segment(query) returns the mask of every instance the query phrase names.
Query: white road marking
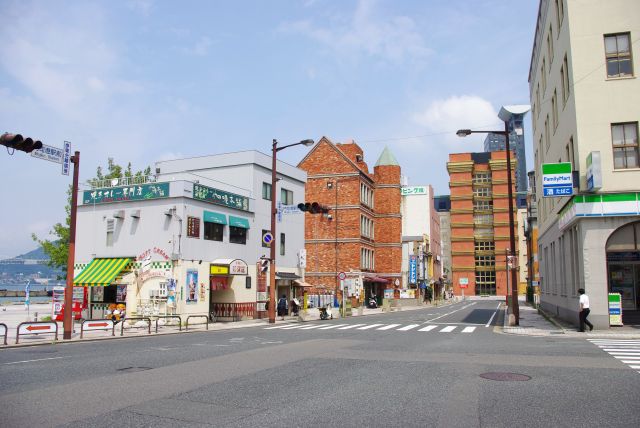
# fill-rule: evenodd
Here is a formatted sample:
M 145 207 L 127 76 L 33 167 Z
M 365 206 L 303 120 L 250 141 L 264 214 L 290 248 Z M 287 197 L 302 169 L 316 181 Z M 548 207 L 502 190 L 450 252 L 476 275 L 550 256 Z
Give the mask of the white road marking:
M 336 325 L 331 325 L 319 328 L 321 329 L 319 330 L 324 330 L 337 328 L 338 327 L 344 326 L 347 324 L 334 324 Z
M 462 331 L 462 333 L 471 333 L 477 328 L 475 327 L 465 327 Z
M 420 329 L 417 331 L 421 331 L 428 332 L 438 327 L 437 325 L 430 325 L 428 326 Z
M 476 302 L 467 305 L 460 308 L 444 314 L 438 317 L 434 318 L 428 321 L 434 321 L 441 318 L 452 314 L 456 312 L 460 311 L 476 304 Z
M 620 359 L 633 360 L 639 360 L 640 362 L 640 356 L 620 356 L 615 356 L 614 354 L 614 358 Z
M 300 329 L 301 330 L 308 330 L 318 328 L 324 326 L 321 324 L 318 324 L 314 325 L 306 326 Z
M 497 307 L 495 312 L 494 312 L 489 320 L 485 325 L 485 327 L 489 327 L 495 316 L 498 312 L 501 304 L 500 302 Z
M 640 369 L 640 365 L 631 365 L 630 367 L 633 369 Z
M 307 326 L 304 324 L 298 324 L 300 325 L 296 325 L 288 326 L 281 329 L 285 330 L 288 330 L 300 328 Z
M 390 324 L 383 327 L 382 327 L 375 329 L 380 331 L 383 330 L 388 330 L 398 326 L 400 326 L 400 324 Z
M 439 332 L 444 333 L 453 332 L 451 331 L 455 330 L 456 326 L 447 326 L 440 330 Z
M 59 356 L 61 357 L 54 357 L 38 359 L 28 360 L 17 361 L 13 362 L 3 363 L 3 365 L 8 365 L 25 363 L 42 361 L 51 360 L 61 359 L 63 358 L 67 358 L 69 357 L 65 357 Z
M 366 324 L 355 324 L 351 325 L 346 325 L 348 326 L 337 328 L 340 330 L 344 330 L 353 328 L 361 326 L 363 326 Z
M 419 326 L 419 324 L 411 324 L 401 328 L 396 329 L 398 330 L 396 331 L 407 331 L 415 328 Z
M 385 325 L 383 324 L 371 324 L 366 326 L 357 328 L 357 330 L 365 330 L 380 326 Z
M 265 328 L 266 329 L 280 329 L 285 327 L 289 327 L 292 325 L 290 324 L 281 324 L 283 325 L 279 325 Z

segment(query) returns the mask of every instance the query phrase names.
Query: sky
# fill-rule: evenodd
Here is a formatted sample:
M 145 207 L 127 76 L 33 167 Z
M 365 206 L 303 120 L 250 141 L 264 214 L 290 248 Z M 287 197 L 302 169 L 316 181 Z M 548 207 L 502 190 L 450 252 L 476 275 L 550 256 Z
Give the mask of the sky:
M 95 176 L 97 166 L 106 166 L 108 157 L 125 166 L 130 161 L 135 171 L 153 165 L 155 161 L 245 150 L 258 150 L 269 154 L 274 137 L 282 145 L 310 138 L 318 141 L 323 135 L 335 143 L 353 139 L 363 148 L 365 160 L 371 169 L 386 145 L 395 155 L 410 185 L 433 185 L 436 194 L 448 194 L 447 154 L 482 150 L 483 134 L 474 134 L 464 139 L 455 136 L 456 129 L 504 129 L 496 114 L 502 105 L 529 104 L 528 74 L 539 0 L 311 0 L 165 1 L 143 0 L 63 1 L 0 0 L 0 15 L 5 25 L 0 26 L 0 132 L 21 133 L 62 149 L 65 140 L 81 153 L 80 183 Z M 0 258 L 13 257 L 36 248 L 30 234 L 46 237 L 54 224 L 65 220 L 66 191 L 72 176 L 62 175 L 60 165 L 17 152 L 12 156 L 0 146 L 1 187 Z M 296 165 L 309 150 L 302 145 L 279 152 L 279 159 Z M 524 123 L 529 170 L 531 166 L 531 128 L 529 119 Z

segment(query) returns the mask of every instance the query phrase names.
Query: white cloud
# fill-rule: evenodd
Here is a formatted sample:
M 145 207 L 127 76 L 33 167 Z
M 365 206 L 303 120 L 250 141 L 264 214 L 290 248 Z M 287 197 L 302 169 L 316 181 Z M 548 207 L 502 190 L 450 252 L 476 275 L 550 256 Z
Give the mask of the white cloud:
M 448 98 L 434 101 L 424 110 L 416 113 L 412 116 L 413 121 L 422 126 L 435 133 L 442 133 L 443 138 L 439 138 L 440 141 L 451 141 L 456 138 L 455 131 L 462 128 L 466 128 L 479 130 L 490 129 L 500 126 L 500 122 L 497 116 L 497 112 L 489 102 L 481 97 L 470 95 L 465 95 L 461 96 L 452 96 Z
M 323 27 L 308 20 L 286 23 L 280 26 L 281 31 L 300 34 L 304 35 L 329 48 L 332 52 L 345 57 L 351 57 L 355 55 L 364 55 L 381 59 L 396 63 L 406 61 L 415 61 L 423 59 L 432 52 L 426 45 L 413 19 L 406 16 L 378 17 L 375 13 L 375 2 L 371 0 L 360 0 L 354 14 L 345 22 Z
M 209 50 L 213 43 L 209 37 L 203 36 L 192 46 L 184 49 L 184 52 L 191 55 L 201 56 L 205 56 L 208 54 Z

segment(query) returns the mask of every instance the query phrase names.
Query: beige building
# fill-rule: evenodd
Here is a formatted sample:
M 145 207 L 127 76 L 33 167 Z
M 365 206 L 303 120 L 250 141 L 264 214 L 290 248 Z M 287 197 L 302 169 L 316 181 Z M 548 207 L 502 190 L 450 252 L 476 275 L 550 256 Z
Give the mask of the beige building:
M 640 158 L 638 151 L 638 122 L 640 118 L 640 81 L 636 78 L 639 71 L 640 2 L 636 0 L 541 0 L 529 74 L 537 194 L 541 300 L 543 308 L 574 323 L 578 322 L 578 288 L 585 288 L 591 300 L 591 321 L 599 328 L 609 328 L 608 292 L 622 293 L 623 317 L 626 323 L 635 322 L 640 304 Z M 570 161 L 575 178 L 572 196 L 546 197 L 542 165 Z

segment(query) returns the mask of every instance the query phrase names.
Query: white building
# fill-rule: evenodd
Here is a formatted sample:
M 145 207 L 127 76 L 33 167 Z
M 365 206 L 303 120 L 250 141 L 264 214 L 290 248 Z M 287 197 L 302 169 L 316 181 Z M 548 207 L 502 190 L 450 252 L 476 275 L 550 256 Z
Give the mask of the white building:
M 639 57 L 640 2 L 636 0 L 587 1 L 583 0 L 541 0 L 529 75 L 534 142 L 534 156 L 537 186 L 537 202 L 541 291 L 541 303 L 544 309 L 574 323 L 578 323 L 578 288 L 585 288 L 591 302 L 591 319 L 597 328 L 609 328 L 608 292 L 621 293 L 626 322 L 632 322 L 640 304 L 640 158 L 638 150 L 638 122 L 640 118 L 640 82 L 637 78 Z M 569 161 L 578 180 L 574 184 L 574 197 L 544 197 L 541 165 Z
M 144 179 L 138 184 L 117 180 L 112 183 L 100 183 L 94 188 L 81 192 L 78 206 L 75 281 L 77 285 L 91 285 L 91 317 L 100 317 L 108 306 L 118 303 L 126 304 L 128 314 L 214 314 L 218 317 L 256 317 L 261 315 L 267 295 L 267 275 L 260 273 L 259 262 L 261 256 L 269 257 L 269 248 L 262 242 L 264 233 L 270 230 L 271 157 L 256 151 L 248 151 L 157 162 L 155 166 L 155 175 Z M 274 242 L 276 248 L 278 293 L 293 293 L 293 287 L 302 276 L 298 261 L 299 250 L 304 248 L 304 219 L 302 214 L 280 215 Z M 303 202 L 306 172 L 283 162 L 278 162 L 278 202 L 289 206 Z
M 442 252 L 440 238 L 440 219 L 435 210 L 433 188 L 429 185 L 423 186 L 403 186 L 401 190 L 402 200 L 401 204 L 402 220 L 402 267 L 403 289 L 412 289 L 417 288 L 423 283 L 427 286 L 433 286 L 435 291 L 442 292 Z

